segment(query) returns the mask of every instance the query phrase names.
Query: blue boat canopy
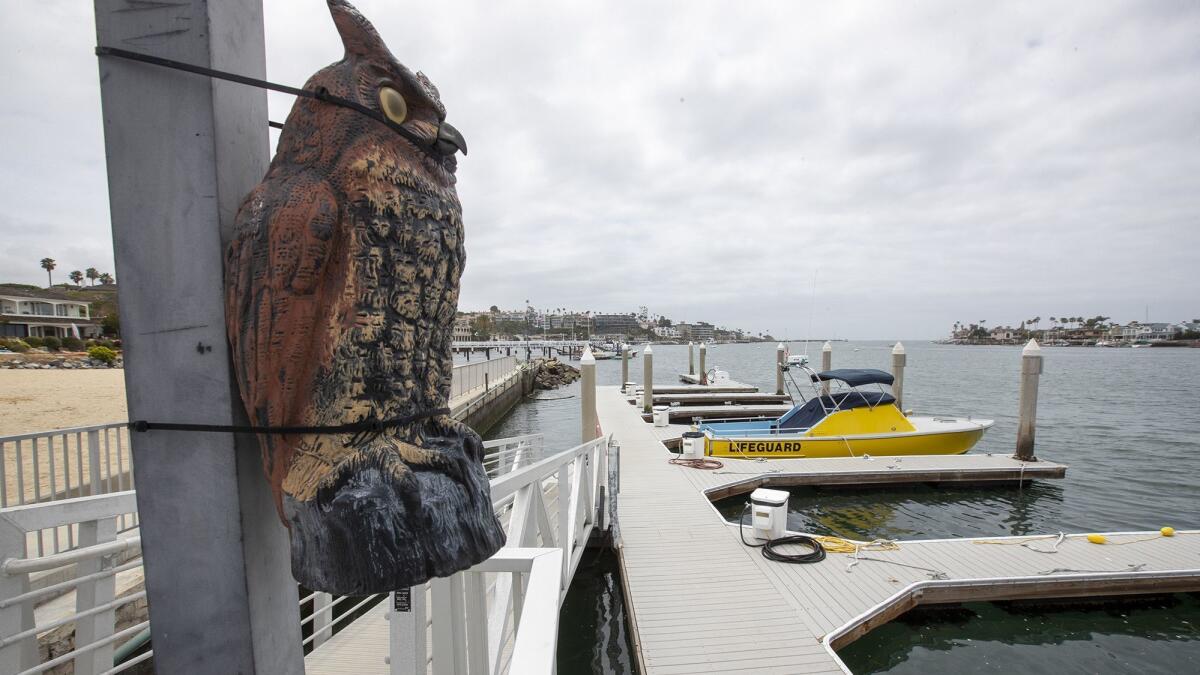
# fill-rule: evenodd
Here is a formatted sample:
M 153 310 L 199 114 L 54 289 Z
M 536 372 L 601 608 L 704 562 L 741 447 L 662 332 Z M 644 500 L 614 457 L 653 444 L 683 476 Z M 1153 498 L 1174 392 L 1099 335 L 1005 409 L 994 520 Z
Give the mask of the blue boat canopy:
M 782 430 L 797 430 L 811 428 L 827 416 L 827 411 L 869 407 L 894 403 L 895 399 L 892 395 L 875 391 L 848 391 L 811 399 L 805 403 L 797 406 L 777 420 L 775 428 Z
M 836 380 L 844 382 L 848 385 L 854 387 L 870 384 L 879 384 L 892 385 L 894 380 L 893 375 L 884 371 L 875 369 L 835 369 L 821 372 L 816 375 L 814 381 L 823 381 Z

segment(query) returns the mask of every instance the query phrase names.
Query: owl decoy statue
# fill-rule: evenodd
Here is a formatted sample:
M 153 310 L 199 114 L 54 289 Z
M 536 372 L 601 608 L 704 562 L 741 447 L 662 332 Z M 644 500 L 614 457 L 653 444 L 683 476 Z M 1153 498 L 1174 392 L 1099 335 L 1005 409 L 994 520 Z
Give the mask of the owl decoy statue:
M 312 75 L 304 88 L 360 107 L 298 97 L 281 132 L 276 154 L 264 179 L 242 202 L 225 262 L 227 326 L 237 382 L 251 424 L 264 427 L 329 427 L 364 421 L 403 421 L 368 433 L 260 433 L 258 437 L 276 508 L 289 530 L 293 576 L 308 589 L 360 596 L 406 587 L 462 570 L 491 556 L 505 541 L 491 503 L 481 440 L 475 431 L 437 411 L 446 407 L 452 376 L 451 337 L 465 255 L 460 204 L 455 189 L 456 152 L 467 152 L 463 137 L 448 122 L 438 91 L 428 79 L 398 63 L 368 20 L 346 1 L 327 0 L 345 49 L 344 58 Z

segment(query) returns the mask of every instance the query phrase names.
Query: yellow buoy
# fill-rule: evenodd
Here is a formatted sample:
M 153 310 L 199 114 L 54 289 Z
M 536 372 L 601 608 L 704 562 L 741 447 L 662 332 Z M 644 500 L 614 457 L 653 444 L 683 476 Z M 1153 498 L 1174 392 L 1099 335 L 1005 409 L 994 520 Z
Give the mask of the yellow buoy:
M 1160 532 L 1162 536 L 1167 537 L 1171 537 L 1175 535 L 1175 531 L 1174 528 L 1168 526 L 1161 528 Z
M 1107 542 L 1106 537 L 1100 534 L 1087 534 L 1087 539 L 1090 543 L 1097 544 L 1103 544 Z

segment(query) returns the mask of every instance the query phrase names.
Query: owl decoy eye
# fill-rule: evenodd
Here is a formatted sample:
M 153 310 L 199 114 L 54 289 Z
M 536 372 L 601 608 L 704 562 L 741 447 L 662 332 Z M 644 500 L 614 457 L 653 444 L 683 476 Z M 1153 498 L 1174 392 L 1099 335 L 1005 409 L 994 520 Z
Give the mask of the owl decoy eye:
M 399 124 L 404 122 L 407 117 L 407 105 L 405 100 L 401 94 L 396 90 L 390 87 L 385 86 L 380 88 L 379 95 L 380 107 L 388 119 L 394 123 Z

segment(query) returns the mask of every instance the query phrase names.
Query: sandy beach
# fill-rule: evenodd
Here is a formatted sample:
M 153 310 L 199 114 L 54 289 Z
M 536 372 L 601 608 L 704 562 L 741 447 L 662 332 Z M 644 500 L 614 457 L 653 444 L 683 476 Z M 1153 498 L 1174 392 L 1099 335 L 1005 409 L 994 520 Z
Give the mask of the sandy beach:
M 0 436 L 6 436 L 125 421 L 127 417 L 123 369 L 98 369 L 94 370 L 0 370 Z M 80 452 L 79 447 L 87 438 L 70 435 L 45 439 L 38 443 L 36 453 L 32 441 L 23 441 L 21 453 L 21 471 L 24 475 L 25 499 L 43 498 L 60 490 L 78 486 L 81 477 L 88 474 L 87 450 Z M 115 476 L 129 469 L 128 448 L 122 444 L 118 453 L 117 430 L 109 430 L 100 438 L 104 459 L 101 463 L 101 476 Z M 4 469 L 3 494 L 5 505 L 15 504 L 20 492 L 17 488 L 17 443 L 7 443 L 4 449 Z M 51 446 L 53 442 L 54 458 L 50 458 Z M 64 437 L 69 451 L 64 453 Z
M 63 428 L 127 421 L 124 378 L 124 371 L 119 369 L 100 369 L 96 370 L 0 370 L 0 436 L 37 432 Z

